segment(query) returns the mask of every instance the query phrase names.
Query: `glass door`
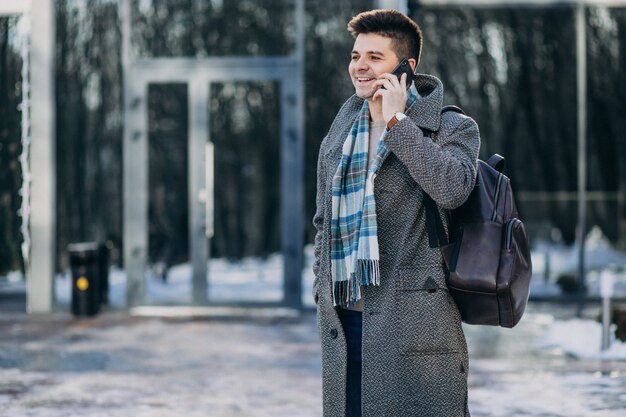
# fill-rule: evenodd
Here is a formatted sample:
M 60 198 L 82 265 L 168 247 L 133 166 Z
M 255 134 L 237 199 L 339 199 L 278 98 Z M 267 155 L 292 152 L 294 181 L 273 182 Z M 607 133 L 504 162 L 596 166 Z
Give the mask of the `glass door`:
M 300 306 L 303 253 L 303 138 L 300 134 L 296 79 L 292 63 L 275 60 L 265 65 L 233 65 L 232 61 L 217 60 L 196 71 L 190 71 L 179 79 L 162 66 L 153 72 L 129 74 L 135 78 L 130 94 L 136 94 L 136 98 L 127 102 L 128 128 L 125 138 L 125 264 L 129 305 Z

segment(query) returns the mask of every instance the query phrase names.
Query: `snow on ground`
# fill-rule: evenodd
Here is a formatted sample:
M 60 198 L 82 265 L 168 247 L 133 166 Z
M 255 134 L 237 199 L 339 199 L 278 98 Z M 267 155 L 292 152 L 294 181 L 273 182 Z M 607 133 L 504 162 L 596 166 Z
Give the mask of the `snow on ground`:
M 533 279 L 531 283 L 531 295 L 537 295 L 552 296 L 560 294 L 560 289 L 556 284 L 556 280 L 562 275 L 566 274 L 577 276 L 578 272 L 579 245 L 566 246 L 561 244 L 537 240 L 533 243 L 531 256 L 533 268 Z M 601 271 L 608 268 L 615 271 L 615 281 L 614 288 L 616 297 L 626 297 L 626 252 L 619 251 L 612 247 L 608 239 L 604 236 L 599 228 L 595 227 L 588 233 L 585 243 L 585 265 L 587 272 L 586 280 L 589 295 L 598 296 L 599 292 Z
M 90 319 L 74 319 L 67 315 L 34 316 L 24 315 L 0 317 L 0 385 L 0 415 L 16 417 L 61 417 L 74 416 L 97 417 L 180 417 L 272 417 L 276 416 L 317 417 L 321 415 L 321 353 L 314 314 L 306 314 L 296 319 L 196 320 L 131 317 L 122 312 L 109 312 Z M 469 407 L 473 417 L 623 417 L 626 413 L 626 361 L 602 360 L 575 358 L 555 349 L 540 349 L 536 343 L 556 321 L 554 317 L 571 317 L 575 309 L 557 304 L 530 304 L 526 315 L 514 330 L 484 326 L 464 326 L 470 350 Z
M 168 320 L 148 318 L 134 318 L 118 312 L 108 312 L 92 319 L 76 320 L 62 316 L 19 316 L 15 319 L 0 317 L 0 390 L 0 417 L 274 417 L 278 416 L 321 417 L 321 357 L 315 322 L 312 314 L 291 322 L 254 319 L 248 321 L 218 320 Z
M 592 320 L 574 319 L 563 321 L 555 321 L 548 326 L 545 332 L 543 339 L 539 341 L 539 346 L 545 348 L 555 348 L 573 356 L 586 359 L 603 359 L 626 360 L 626 343 L 615 339 L 614 332 L 615 328 L 612 325 L 611 332 L 611 341 L 610 348 L 606 351 L 601 351 L 602 327 L 601 323 Z
M 470 410 L 473 416 L 488 417 L 516 417 L 521 416 L 548 417 L 624 417 L 626 408 L 626 383 L 624 371 L 615 371 L 606 373 L 581 371 L 541 369 L 524 370 L 523 364 L 498 360 L 483 360 L 471 362 L 470 378 L 478 382 L 474 387 L 470 386 L 469 391 Z M 498 370 L 492 370 L 489 365 L 498 365 Z
M 19 284 L 23 282 L 24 278 L 23 274 L 19 271 L 10 271 L 4 278 L 8 284 Z
M 576 307 L 570 305 L 539 303 L 531 303 L 520 323 L 512 329 L 483 326 L 464 326 L 470 352 L 469 393 L 469 406 L 473 416 L 488 417 L 622 417 L 626 415 L 626 357 L 622 355 L 603 356 L 599 353 L 601 337 L 598 328 L 599 324 L 589 320 L 572 320 Z M 581 344 L 592 345 L 586 357 L 574 355 L 572 347 Z M 586 308 L 586 317 L 594 317 L 597 313 L 597 307 Z M 615 343 L 613 348 L 616 352 L 624 347 L 624 343 Z

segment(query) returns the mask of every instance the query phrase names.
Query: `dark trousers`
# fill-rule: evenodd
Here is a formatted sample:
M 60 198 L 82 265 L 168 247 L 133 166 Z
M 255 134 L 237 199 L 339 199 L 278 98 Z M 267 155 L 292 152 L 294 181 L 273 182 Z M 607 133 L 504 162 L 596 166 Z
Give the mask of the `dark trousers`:
M 347 360 L 346 405 L 346 417 L 361 417 L 361 375 L 362 353 L 362 314 L 361 312 L 338 308 L 338 314 L 345 334 L 347 345 Z

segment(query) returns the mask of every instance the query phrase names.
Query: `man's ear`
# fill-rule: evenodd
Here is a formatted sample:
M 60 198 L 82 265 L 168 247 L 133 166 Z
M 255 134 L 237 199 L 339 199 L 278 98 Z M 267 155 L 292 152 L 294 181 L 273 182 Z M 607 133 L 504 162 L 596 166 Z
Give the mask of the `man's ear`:
M 412 69 L 412 70 L 414 74 L 417 66 L 417 61 L 413 58 L 409 58 L 408 61 Z

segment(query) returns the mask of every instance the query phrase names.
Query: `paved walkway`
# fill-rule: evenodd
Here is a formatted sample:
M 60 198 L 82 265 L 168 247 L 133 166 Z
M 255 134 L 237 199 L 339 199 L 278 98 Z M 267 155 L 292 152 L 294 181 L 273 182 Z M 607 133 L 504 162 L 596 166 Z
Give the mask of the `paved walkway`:
M 310 313 L 299 318 L 213 319 L 164 319 L 131 317 L 122 313 L 109 312 L 94 319 L 76 320 L 67 315 L 35 317 L 11 313 L 0 314 L 0 417 L 68 417 L 73 416 L 144 417 L 244 417 L 321 416 L 320 354 L 314 316 Z M 626 362 L 583 361 L 568 357 L 561 352 L 540 350 L 535 343 L 549 317 L 540 309 L 532 309 L 520 326 L 513 330 L 478 327 L 467 327 L 471 358 L 470 387 L 470 408 L 474 417 L 525 416 L 562 417 L 614 417 L 626 415 Z

